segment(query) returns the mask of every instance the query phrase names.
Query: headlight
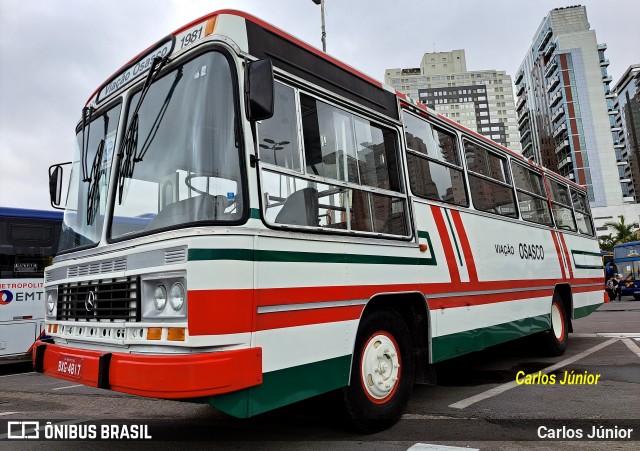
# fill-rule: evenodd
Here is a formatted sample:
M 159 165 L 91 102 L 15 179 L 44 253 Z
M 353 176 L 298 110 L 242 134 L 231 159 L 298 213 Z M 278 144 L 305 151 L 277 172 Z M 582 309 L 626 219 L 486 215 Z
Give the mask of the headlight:
M 55 308 L 56 304 L 55 300 L 52 293 L 50 291 L 47 296 L 47 312 L 50 314 L 52 314 Z
M 163 310 L 166 304 L 167 298 L 167 293 L 166 289 L 163 285 L 159 285 L 155 287 L 154 296 L 154 303 L 156 310 L 161 311 Z
M 180 310 L 184 304 L 185 294 L 184 286 L 180 283 L 175 283 L 172 287 L 170 293 L 170 299 L 169 297 L 171 307 L 176 311 Z
M 140 292 L 142 301 L 141 306 L 141 320 L 146 321 L 181 320 L 186 319 L 188 305 L 187 298 L 188 294 L 186 278 L 186 273 L 177 271 L 157 274 L 151 274 L 141 277 L 141 288 Z

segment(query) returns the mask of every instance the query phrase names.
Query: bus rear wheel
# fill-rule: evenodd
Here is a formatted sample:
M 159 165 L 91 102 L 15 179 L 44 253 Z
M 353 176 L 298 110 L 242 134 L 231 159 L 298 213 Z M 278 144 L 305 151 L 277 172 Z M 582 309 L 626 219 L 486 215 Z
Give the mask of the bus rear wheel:
M 394 310 L 377 310 L 365 315 L 360 324 L 356 340 L 352 362 L 350 384 L 343 389 L 344 406 L 348 417 L 356 430 L 365 433 L 371 433 L 383 430 L 395 424 L 400 418 L 405 408 L 413 388 L 415 365 L 413 357 L 413 349 L 408 328 L 401 316 Z
M 558 356 L 563 355 L 567 347 L 568 337 L 568 321 L 566 312 L 563 304 L 558 296 L 554 296 L 551 304 L 550 321 L 551 328 L 547 331 L 543 333 L 543 343 L 546 353 L 552 356 Z

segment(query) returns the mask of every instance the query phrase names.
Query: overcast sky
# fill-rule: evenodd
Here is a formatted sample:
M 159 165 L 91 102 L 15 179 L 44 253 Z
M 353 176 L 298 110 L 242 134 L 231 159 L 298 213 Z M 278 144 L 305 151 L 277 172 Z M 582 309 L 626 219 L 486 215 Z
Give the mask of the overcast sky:
M 218 9 L 231 8 L 249 12 L 320 48 L 320 8 L 310 0 L 37 0 L 0 0 L 0 206 L 26 208 L 49 209 L 47 170 L 51 164 L 71 160 L 74 151 L 75 127 L 87 99 L 101 83 L 140 51 L 194 19 Z M 383 82 L 385 68 L 418 67 L 424 52 L 465 49 L 468 70 L 501 69 L 513 76 L 521 63 L 542 20 L 552 8 L 577 4 L 578 0 L 565 1 L 559 0 L 438 0 L 326 0 L 327 51 L 337 58 Z M 579 3 L 586 6 L 590 25 L 596 32 L 598 41 L 608 44 L 609 71 L 615 84 L 630 64 L 640 63 L 640 2 L 636 0 L 588 0 Z

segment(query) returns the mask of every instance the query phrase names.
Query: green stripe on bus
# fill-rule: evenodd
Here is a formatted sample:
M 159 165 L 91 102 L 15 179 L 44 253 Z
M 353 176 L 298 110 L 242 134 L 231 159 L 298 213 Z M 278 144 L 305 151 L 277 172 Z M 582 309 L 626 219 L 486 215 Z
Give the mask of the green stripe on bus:
M 436 265 L 435 257 L 425 258 L 386 256 L 375 255 L 332 253 L 323 253 L 242 249 L 188 249 L 188 261 L 219 260 L 236 260 L 270 262 L 295 262 L 328 263 L 373 264 L 406 265 Z
M 433 363 L 438 362 L 464 354 L 481 350 L 485 348 L 549 329 L 550 327 L 550 319 L 549 315 L 542 315 L 534 317 L 527 318 L 497 325 L 481 328 L 466 331 L 433 338 L 432 345 Z
M 461 266 L 464 266 L 461 254 L 456 236 L 451 222 L 449 214 L 449 210 L 445 208 L 444 210 L 452 237 L 453 237 L 454 243 L 460 263 Z
M 209 403 L 215 408 L 235 417 L 246 418 L 348 385 L 351 362 L 351 355 L 344 356 L 266 373 L 263 374 L 263 381 L 261 385 L 230 393 L 209 398 Z
M 252 219 L 261 219 L 260 209 L 252 209 L 254 208 L 250 209 L 250 213 L 249 217 Z
M 574 319 L 582 318 L 587 316 L 589 315 L 599 308 L 599 307 L 603 305 L 603 303 L 599 303 L 597 304 L 589 305 L 581 307 L 575 308 L 574 311 Z
M 418 231 L 418 238 L 423 238 L 427 240 L 427 242 L 430 254 L 430 259 L 432 259 L 434 263 L 434 265 L 437 265 L 437 263 L 433 246 L 431 241 L 429 232 L 425 231 Z

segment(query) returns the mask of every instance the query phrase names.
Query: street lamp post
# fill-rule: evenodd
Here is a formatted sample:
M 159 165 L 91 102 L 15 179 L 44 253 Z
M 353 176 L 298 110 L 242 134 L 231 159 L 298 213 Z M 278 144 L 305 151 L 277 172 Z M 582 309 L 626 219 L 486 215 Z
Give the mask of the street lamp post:
M 316 5 L 320 5 L 321 7 L 321 13 L 322 35 L 322 42 L 323 50 L 326 54 L 326 40 L 325 19 L 324 0 L 312 0 Z

